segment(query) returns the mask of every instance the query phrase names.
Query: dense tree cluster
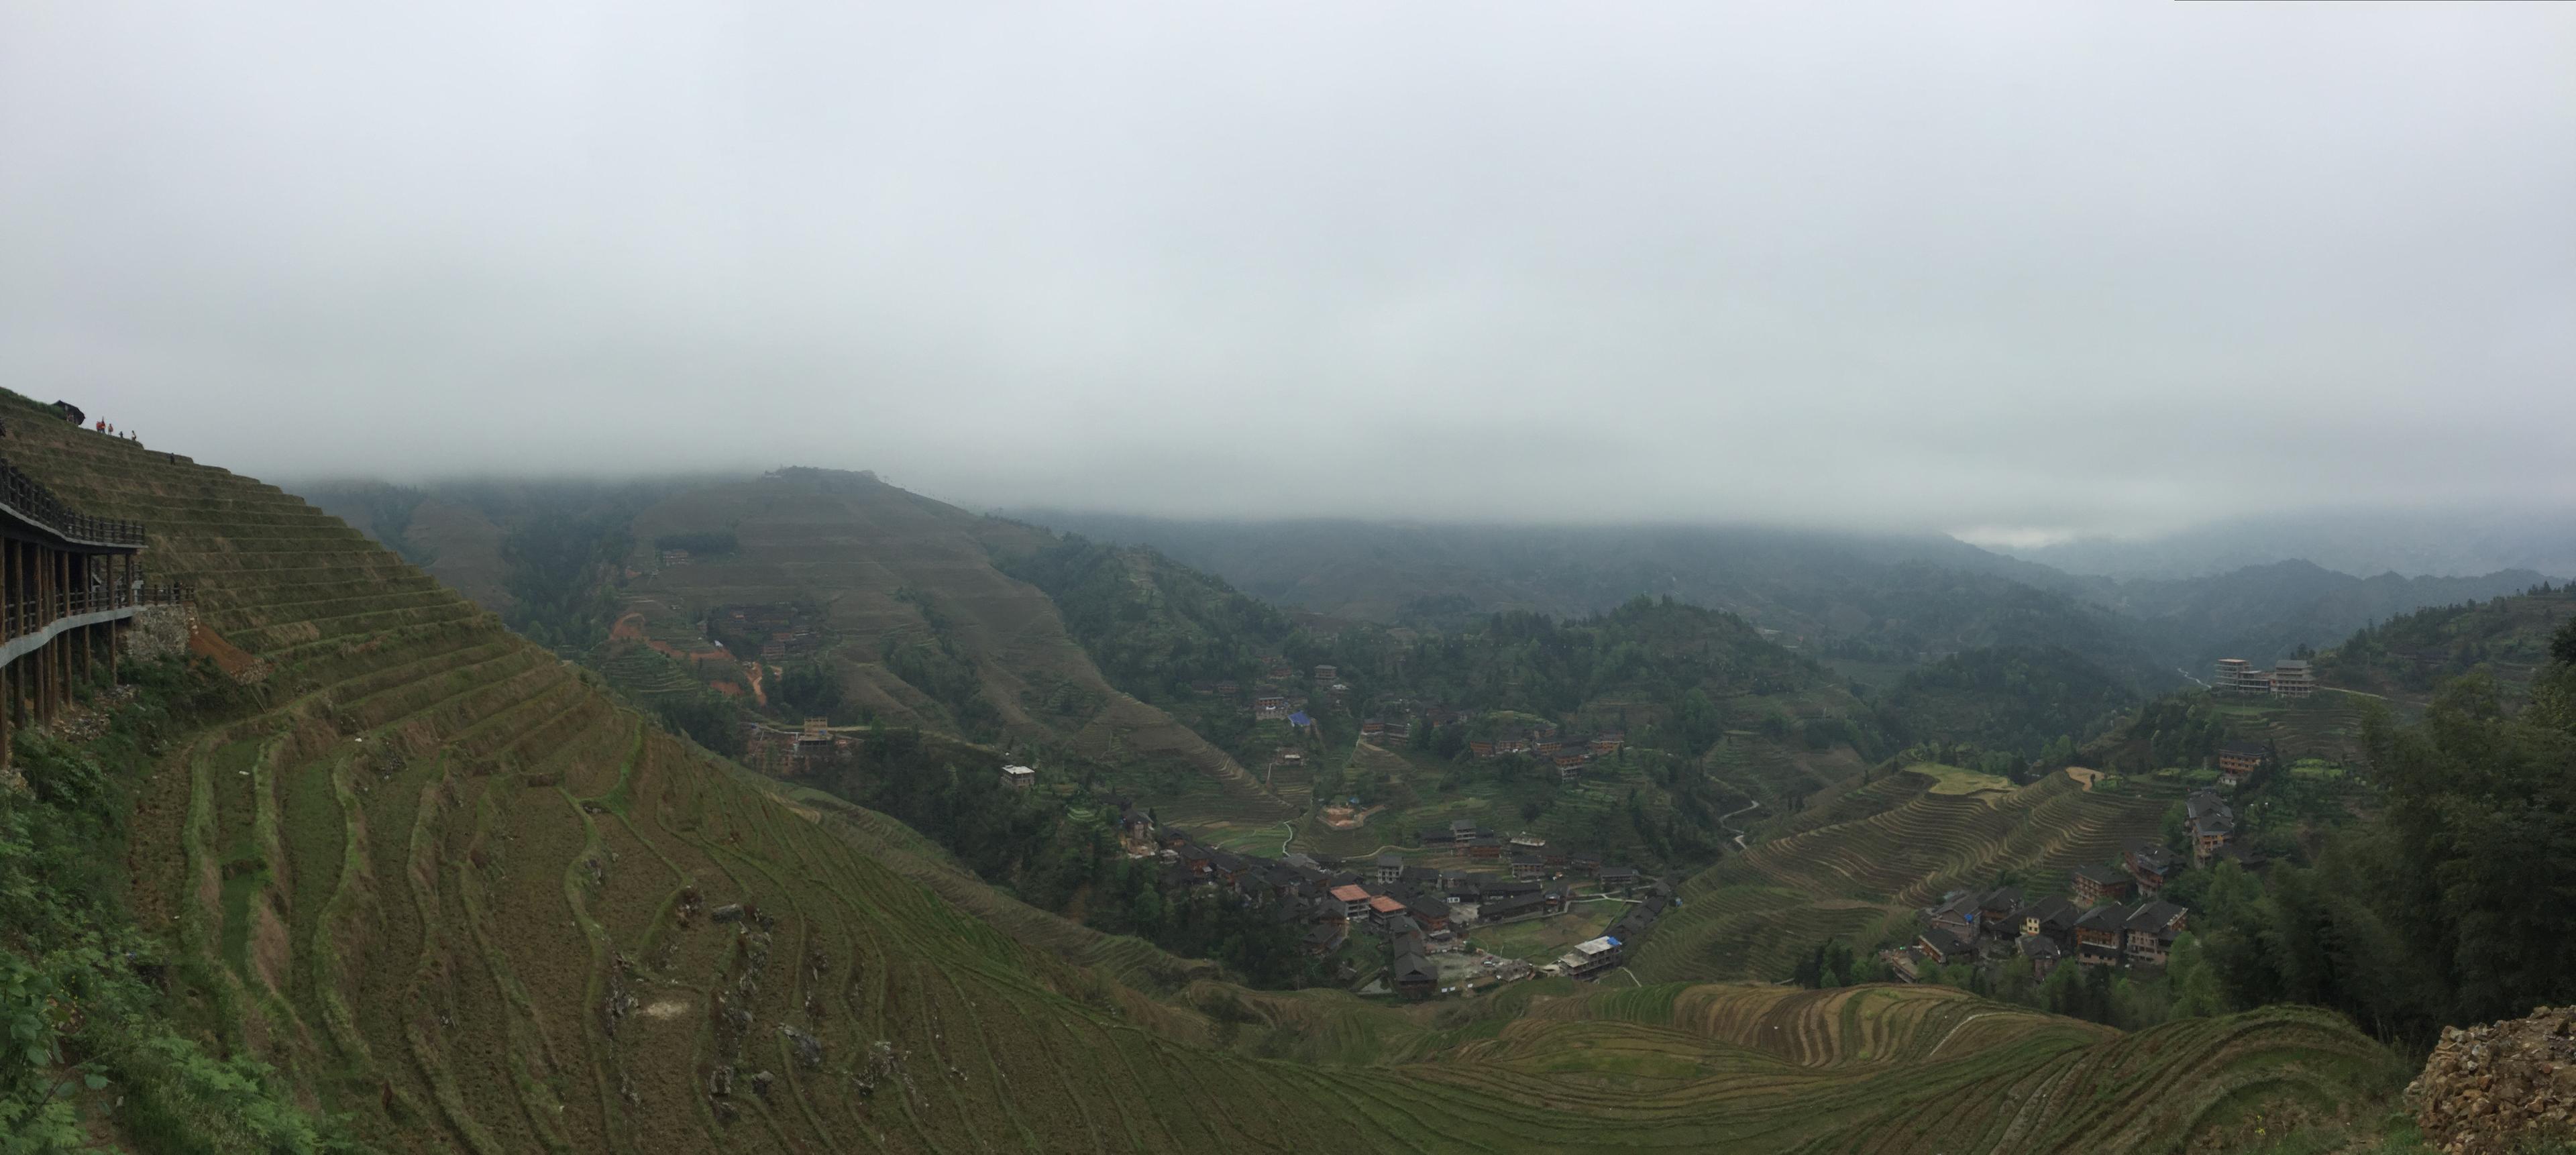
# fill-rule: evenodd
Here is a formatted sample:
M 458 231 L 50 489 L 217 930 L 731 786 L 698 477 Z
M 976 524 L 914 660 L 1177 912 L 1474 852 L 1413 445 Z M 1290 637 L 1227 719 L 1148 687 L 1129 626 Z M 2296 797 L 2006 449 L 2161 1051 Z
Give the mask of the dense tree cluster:
M 1238 897 L 1199 890 L 1166 891 L 1159 859 L 1129 860 L 1120 852 L 1105 809 L 1084 807 L 1090 817 L 1077 821 L 1062 797 L 1008 789 L 984 764 L 962 769 L 953 751 L 913 730 L 876 727 L 864 734 L 854 754 L 834 768 L 824 785 L 837 796 L 896 818 L 937 843 L 982 879 L 1045 911 L 1080 914 L 1086 924 L 1109 933 L 1134 934 L 1176 954 L 1215 961 L 1256 986 L 1291 987 L 1322 980 L 1298 949 L 1300 928 L 1274 922 Z
M 572 512 L 550 509 L 531 518 L 503 538 L 500 552 L 506 567 L 503 583 L 514 601 L 504 613 L 505 624 L 535 642 L 562 650 L 586 650 L 605 639 L 620 606 L 610 580 L 633 545 L 628 516 L 622 512 Z
M 2403 729 L 2372 723 L 2370 770 L 2379 801 L 2371 818 L 2332 833 L 2310 866 L 2276 868 L 2260 900 L 2215 925 L 2210 934 L 2213 956 L 2237 1005 L 2290 1001 L 2333 1006 L 2382 1036 L 2424 1044 L 2444 1025 L 2524 1014 L 2535 1004 L 2576 1002 L 2576 949 L 2570 949 L 2568 929 L 2576 926 L 2576 665 L 2561 659 L 2536 682 L 2531 705 L 2508 713 L 2492 680 L 2475 674 L 2444 687 L 2419 725 Z M 2576 657 L 2576 622 L 2554 643 Z
M 1071 535 L 1037 553 L 998 561 L 998 567 L 1046 592 L 1104 676 L 1127 693 L 1149 702 L 1166 703 L 1185 694 L 1194 682 L 1250 679 L 1259 673 L 1263 657 L 1288 652 L 1293 628 L 1286 616 L 1273 607 L 1242 594 L 1218 579 L 1176 564 L 1149 549 L 1116 547 Z
M 1939 738 L 1967 742 L 2029 758 L 2041 756 L 2061 737 L 2077 744 L 2116 724 L 2139 697 L 2132 687 L 2072 651 L 2060 647 L 2009 646 L 1963 652 L 1908 673 L 1879 705 L 1886 727 L 1901 739 Z

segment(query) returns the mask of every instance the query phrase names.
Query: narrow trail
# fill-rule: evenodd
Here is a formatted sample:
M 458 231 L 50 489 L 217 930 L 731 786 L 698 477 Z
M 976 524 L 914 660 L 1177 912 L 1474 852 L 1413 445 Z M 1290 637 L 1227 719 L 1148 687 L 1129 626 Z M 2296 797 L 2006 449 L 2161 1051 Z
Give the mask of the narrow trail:
M 2000 1012 L 1980 1012 L 1968 1016 L 1956 1023 L 1925 1056 L 1927 1062 L 1938 1055 L 1943 1046 L 1955 1036 L 1961 1028 L 1976 1020 Z
M 1762 808 L 1762 804 L 1759 799 L 1754 799 L 1748 806 L 1719 816 L 1721 829 L 1733 833 L 1735 843 L 1739 851 L 1747 849 L 1745 832 L 1732 826 L 1728 821 L 1738 815 Z

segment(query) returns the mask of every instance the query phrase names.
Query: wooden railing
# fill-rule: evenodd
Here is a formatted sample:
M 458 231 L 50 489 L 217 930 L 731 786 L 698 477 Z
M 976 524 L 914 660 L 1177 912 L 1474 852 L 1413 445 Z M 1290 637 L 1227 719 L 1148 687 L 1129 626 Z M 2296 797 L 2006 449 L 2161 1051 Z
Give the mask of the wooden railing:
M 145 544 L 144 527 L 138 522 L 110 519 L 79 513 L 38 482 L 0 458 L 0 501 L 34 524 L 47 528 L 67 539 L 100 544 L 140 547 Z
M 41 630 L 46 624 L 63 618 L 107 610 L 146 606 L 187 604 L 193 601 L 194 586 L 179 583 L 137 584 L 120 588 L 109 582 L 83 590 L 58 591 L 48 596 L 32 596 L 0 601 L 0 641 Z

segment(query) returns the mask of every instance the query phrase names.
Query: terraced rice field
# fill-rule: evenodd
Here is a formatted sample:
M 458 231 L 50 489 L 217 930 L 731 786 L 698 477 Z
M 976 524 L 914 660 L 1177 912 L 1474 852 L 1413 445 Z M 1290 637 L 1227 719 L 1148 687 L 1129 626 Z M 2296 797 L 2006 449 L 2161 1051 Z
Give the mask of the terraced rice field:
M 2363 735 L 2363 720 L 2372 702 L 2360 696 L 2328 690 L 2290 709 L 2273 712 L 2267 728 L 2253 737 L 2276 744 L 2286 759 L 2317 757 L 2342 762 L 2359 762 L 2367 755 Z
M 384 1150 L 497 1152 L 1640 1151 L 2164 1151 L 2255 1103 L 2365 1099 L 2386 1081 L 2373 1049 L 2329 1018 L 2287 1012 L 2194 1023 L 2127 1038 L 1934 989 L 1813 992 L 1672 985 L 1617 991 L 1531 983 L 1465 1003 L 1387 1009 L 1329 991 L 1274 995 L 1228 989 L 1138 942 L 1089 934 L 981 888 L 887 819 L 789 794 L 666 736 L 612 701 L 599 684 L 298 499 L 251 480 L 67 429 L 11 398 L 9 457 L 87 511 L 148 521 L 154 569 L 199 584 L 205 624 L 274 665 L 257 711 L 176 747 L 137 801 L 133 902 L 146 925 L 168 925 L 181 991 L 224 1023 L 222 1043 L 276 1062 L 307 1096 Z
M 1786 822 L 1773 837 L 1697 876 L 1681 890 L 1682 906 L 1663 919 L 1631 965 L 1649 981 L 1769 978 L 1784 976 L 1798 954 L 1832 937 L 1869 946 L 1887 929 L 1954 888 L 1982 885 L 2005 869 L 2061 871 L 2114 858 L 2131 841 L 2155 836 L 2170 795 L 2088 793 L 2062 774 L 2006 792 L 1941 793 L 1942 777 L 1908 771 L 1851 791 Z

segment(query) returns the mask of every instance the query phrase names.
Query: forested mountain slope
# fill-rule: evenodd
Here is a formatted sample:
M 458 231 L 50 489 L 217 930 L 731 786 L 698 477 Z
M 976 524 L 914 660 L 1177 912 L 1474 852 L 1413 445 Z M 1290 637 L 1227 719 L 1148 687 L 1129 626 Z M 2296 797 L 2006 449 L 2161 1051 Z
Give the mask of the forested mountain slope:
M 1147 544 L 1266 600 L 1332 615 L 1378 621 L 1444 624 L 1505 610 L 1573 617 L 1604 611 L 1643 594 L 1739 613 L 1812 655 L 1911 664 L 1958 650 L 1998 645 L 2062 645 L 2113 670 L 2154 685 L 2175 679 L 2123 619 L 2070 597 L 2084 582 L 1942 537 L 1857 535 L 1744 527 L 1601 527 L 1410 525 L 1345 521 L 1198 522 L 1025 510 L 1016 516 L 1109 541 Z
M 2032 758 L 2061 737 L 2070 749 L 2119 721 L 2138 700 L 2130 686 L 2072 652 L 2056 647 L 2001 647 L 1961 653 L 1908 672 L 1877 704 L 1880 719 L 1898 741 L 1958 741 Z
M 1283 817 L 1291 811 L 1251 780 L 1233 759 L 1163 712 L 1105 681 L 1044 592 L 995 568 L 994 555 L 1033 552 L 1053 540 L 1043 532 L 966 512 L 856 473 L 791 468 L 747 482 L 684 489 L 639 512 L 632 523 L 634 576 L 620 588 L 625 609 L 642 616 L 644 628 L 690 632 L 710 616 L 747 608 L 786 614 L 816 636 L 781 662 L 820 664 L 835 680 L 848 712 L 837 719 L 923 727 L 1004 745 L 1058 743 L 1135 774 L 1133 787 L 1148 797 L 1197 794 L 1248 819 Z M 731 548 L 672 567 L 656 564 L 654 542 L 691 534 L 730 535 Z
M 2552 637 L 2576 615 L 2576 588 L 2543 583 L 2521 592 L 2484 601 L 2424 608 L 2359 631 L 2315 660 L 2318 677 L 2331 686 L 2422 701 L 2444 680 L 2484 668 L 2510 690 L 2519 694 L 2549 660 Z
M 299 495 L 377 540 L 482 607 L 499 612 L 512 605 L 503 553 L 504 530 L 473 504 L 449 500 L 421 488 L 376 482 L 345 482 L 299 486 Z
M 1366 829 L 1335 829 L 1310 819 L 1297 828 L 1305 850 L 1356 851 L 1462 819 L 1526 829 L 1646 866 L 1695 867 L 1713 859 L 1722 838 L 1717 814 L 1763 800 L 1775 806 L 1842 780 L 1885 751 L 1874 716 L 1834 672 L 1767 639 L 1735 615 L 1664 599 L 1638 598 L 1604 613 L 1562 619 L 1522 612 L 1455 616 L 1440 630 L 1321 620 L 1302 628 L 1289 615 L 1146 547 L 1115 546 L 1070 535 L 1033 554 L 1002 553 L 1002 568 L 1045 589 L 1113 684 L 1169 708 L 1176 717 L 1270 775 L 1285 796 L 1360 800 L 1380 821 Z M 1565 773 L 1548 757 L 1477 755 L 1472 746 L 1527 737 L 1532 727 L 1561 726 L 1579 747 L 1596 735 L 1614 735 L 1622 753 Z M 1254 716 L 1251 698 L 1289 695 L 1315 723 L 1305 730 Z M 1282 750 L 1321 759 L 1320 767 L 1281 766 Z M 1396 729 L 1367 742 L 1360 730 L 1370 720 Z M 1330 684 L 1309 680 L 1308 670 L 1330 666 Z
M 2219 657 L 2244 657 L 2263 667 L 2298 650 L 2328 647 L 2372 623 L 2426 607 L 2456 604 L 2519 592 L 2547 580 L 2532 570 L 2504 570 L 2477 576 L 2409 578 L 2385 572 L 2368 579 L 2330 570 L 2307 561 L 2291 560 L 2201 578 L 2103 583 L 2090 597 L 2120 613 L 2145 623 L 2161 654 L 2199 676 Z
M 1361 620 L 1455 624 L 1459 618 L 1520 609 L 1568 617 L 1601 611 L 1644 593 L 1737 612 L 1813 656 L 1911 667 L 1965 650 L 2003 646 L 2064 647 L 2146 693 L 2181 685 L 2223 655 L 2268 660 L 2333 644 L 2370 622 L 2415 609 L 2513 593 L 2544 579 L 2521 567 L 2472 576 L 2358 577 L 2294 559 L 2183 577 L 2117 579 L 2074 575 L 1937 536 L 1845 534 L 1745 527 L 1422 525 L 1353 521 L 1188 521 L 1060 511 L 1020 511 L 1016 516 L 1109 541 L 1147 544 L 1270 602 Z

